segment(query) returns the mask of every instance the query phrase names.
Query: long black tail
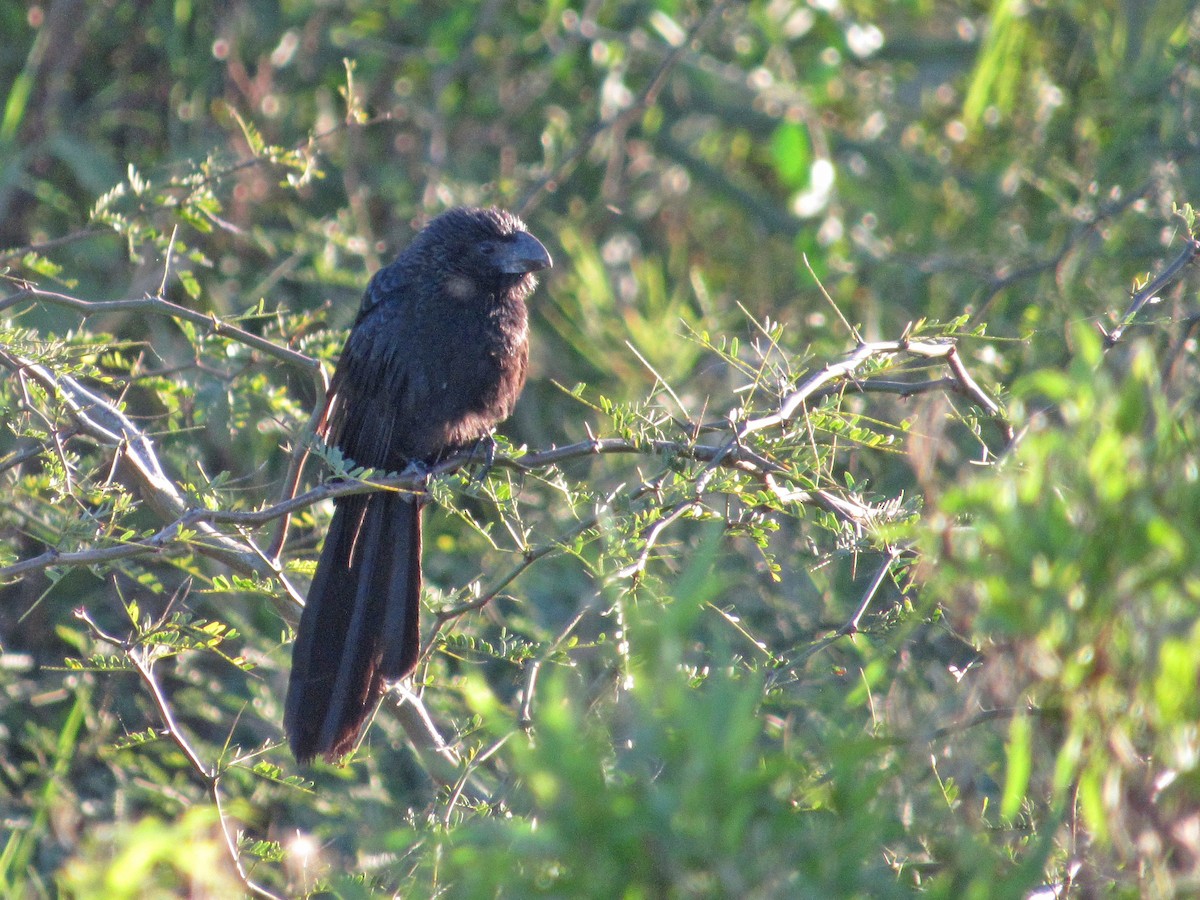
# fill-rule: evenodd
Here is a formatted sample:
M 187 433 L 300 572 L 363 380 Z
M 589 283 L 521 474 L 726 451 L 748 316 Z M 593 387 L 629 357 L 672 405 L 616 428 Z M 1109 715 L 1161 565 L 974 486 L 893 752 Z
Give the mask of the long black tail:
M 331 762 L 351 751 L 382 693 L 385 682 L 405 676 L 416 664 L 420 645 L 418 618 L 421 583 L 421 535 L 420 506 L 410 498 L 388 493 L 343 497 L 338 503 L 300 621 L 286 701 L 285 726 L 294 756 L 304 764 L 320 753 Z

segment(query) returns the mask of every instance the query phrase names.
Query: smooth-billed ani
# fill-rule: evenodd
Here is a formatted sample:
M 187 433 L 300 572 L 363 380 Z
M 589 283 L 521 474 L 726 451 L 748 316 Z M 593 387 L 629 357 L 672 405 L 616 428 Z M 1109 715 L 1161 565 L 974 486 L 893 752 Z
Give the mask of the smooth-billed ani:
M 552 265 L 548 252 L 517 217 L 501 210 L 458 208 L 433 219 L 394 262 L 378 271 L 370 282 L 329 389 L 320 435 L 356 464 L 396 472 L 414 463 L 427 464 L 482 439 L 511 412 L 525 381 L 528 358 L 526 299 L 537 284 L 533 273 Z M 299 624 L 286 703 L 285 728 L 295 757 L 305 763 L 320 753 L 333 762 L 351 749 L 388 682 L 404 677 L 415 666 L 420 650 L 421 529 L 420 504 L 413 496 L 379 492 L 339 498 Z

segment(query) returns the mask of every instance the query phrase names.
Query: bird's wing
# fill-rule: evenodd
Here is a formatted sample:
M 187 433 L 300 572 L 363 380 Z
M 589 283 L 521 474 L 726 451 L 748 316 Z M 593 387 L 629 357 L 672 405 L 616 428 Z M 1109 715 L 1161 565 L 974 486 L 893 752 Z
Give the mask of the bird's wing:
M 323 438 L 359 465 L 388 470 L 401 470 L 412 458 L 404 436 L 415 431 L 415 415 L 413 373 L 409 358 L 413 329 L 405 324 L 411 316 L 402 301 L 392 299 L 365 310 L 349 337 L 330 388 Z

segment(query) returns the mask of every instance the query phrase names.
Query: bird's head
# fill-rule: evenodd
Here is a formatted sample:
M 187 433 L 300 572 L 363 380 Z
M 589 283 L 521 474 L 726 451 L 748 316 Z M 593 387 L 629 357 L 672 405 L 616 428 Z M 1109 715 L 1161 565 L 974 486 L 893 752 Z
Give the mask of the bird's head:
M 421 246 L 424 256 L 436 258 L 446 278 L 445 289 L 452 295 L 466 297 L 476 292 L 488 294 L 516 289 L 523 298 L 536 284 L 534 273 L 552 266 L 551 256 L 540 241 L 528 232 L 523 222 L 515 215 L 496 208 L 455 208 L 433 219 L 421 232 L 414 244 Z

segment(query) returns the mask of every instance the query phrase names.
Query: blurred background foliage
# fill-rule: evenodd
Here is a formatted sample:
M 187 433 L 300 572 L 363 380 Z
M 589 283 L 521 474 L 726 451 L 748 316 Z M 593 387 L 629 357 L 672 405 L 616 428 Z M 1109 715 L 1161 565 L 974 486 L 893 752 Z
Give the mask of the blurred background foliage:
M 310 895 L 685 897 L 1143 895 L 1191 895 L 1200 883 L 1200 570 L 1195 277 L 1185 271 L 1110 351 L 1094 327 L 1112 328 L 1134 290 L 1187 248 L 1193 223 L 1176 213 L 1200 186 L 1200 14 L 1192 0 L 849 0 L 458 2 L 57 2 L 0 5 L 0 354 L 8 377 L 0 388 L 0 736 L 0 892 L 7 896 Z M 389 702 L 348 766 L 298 770 L 279 740 L 295 606 L 269 571 L 215 561 L 187 529 L 129 556 L 18 568 L 40 554 L 129 546 L 172 521 L 121 474 L 125 450 L 84 434 L 39 370 L 107 396 L 144 432 L 188 509 L 255 510 L 273 502 L 322 389 L 310 359 L 332 367 L 366 281 L 432 215 L 453 204 L 500 204 L 521 212 L 556 260 L 532 302 L 534 369 L 500 454 L 621 435 L 644 451 L 438 480 L 427 526 L 427 636 L 440 626 L 414 687 L 458 763 L 416 746 Z M 748 447 L 787 469 L 789 491 L 824 489 L 889 512 L 858 524 L 692 458 L 644 452 L 654 438 L 691 446 L 695 425 L 772 413 L 782 394 L 856 345 L 864 340 L 947 339 L 1019 432 L 1013 444 L 969 397 L 938 392 L 827 395 L 784 431 Z M 325 501 L 297 514 L 281 564 L 302 589 L 331 509 Z M 935 364 L 898 355 L 873 374 L 895 381 L 942 377 Z M 163 299 L 200 314 L 190 319 L 146 303 L 87 310 L 66 301 Z M 224 525 L 231 539 L 268 546 L 270 527 Z

